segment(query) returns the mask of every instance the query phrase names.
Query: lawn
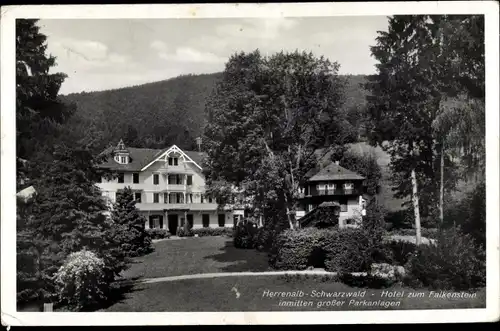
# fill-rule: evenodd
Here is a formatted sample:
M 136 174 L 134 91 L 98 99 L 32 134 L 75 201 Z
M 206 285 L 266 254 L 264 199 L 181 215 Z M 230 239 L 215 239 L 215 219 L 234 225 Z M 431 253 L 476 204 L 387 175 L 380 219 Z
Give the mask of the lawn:
M 311 311 L 356 310 L 444 309 L 471 308 L 484 308 L 486 295 L 484 289 L 478 292 L 475 298 L 469 299 L 447 299 L 430 297 L 430 291 L 395 287 L 383 290 L 354 288 L 332 280 L 326 281 L 317 277 L 299 278 L 295 277 L 273 276 L 245 276 L 189 280 L 137 285 L 118 302 L 103 310 L 110 312 L 186 312 L 231 311 Z M 317 297 L 321 291 L 332 294 L 337 293 L 356 293 L 366 291 L 363 297 L 349 298 Z M 268 296 L 270 292 L 292 292 L 301 290 L 305 296 L 298 298 L 287 298 L 283 299 Z M 382 298 L 382 291 L 405 291 L 402 298 Z M 377 306 L 369 306 L 367 302 L 383 300 L 394 305 L 389 307 Z M 408 297 L 409 293 L 422 293 L 419 297 L 413 298 Z M 297 304 L 307 304 L 307 306 L 293 306 Z
M 264 271 L 269 270 L 267 254 L 253 249 L 238 249 L 233 246 L 232 238 L 226 237 L 219 236 L 215 237 L 210 237 L 190 238 L 175 240 L 170 239 L 154 243 L 155 251 L 145 256 L 134 259 L 130 267 L 123 274 L 123 278 L 130 279 L 163 277 L 195 274 L 202 273 L 232 272 L 249 271 Z

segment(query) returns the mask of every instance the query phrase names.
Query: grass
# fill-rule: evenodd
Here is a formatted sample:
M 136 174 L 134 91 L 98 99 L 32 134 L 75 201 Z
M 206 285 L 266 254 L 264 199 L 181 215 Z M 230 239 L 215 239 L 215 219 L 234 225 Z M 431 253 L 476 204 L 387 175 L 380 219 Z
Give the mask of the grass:
M 264 271 L 269 270 L 267 254 L 253 249 L 238 249 L 233 246 L 232 238 L 220 236 L 209 237 L 189 238 L 181 240 L 165 240 L 154 243 L 155 251 L 145 256 L 133 259 L 131 266 L 122 274 L 124 278 L 149 278 L 174 276 L 203 273 L 229 272 L 250 271 Z
M 430 297 L 428 290 L 415 290 L 395 286 L 386 290 L 356 288 L 337 282 L 329 280 L 325 281 L 318 277 L 248 276 L 190 280 L 137 285 L 133 293 L 128 294 L 119 302 L 103 310 L 109 312 L 179 312 L 228 311 L 310 311 L 365 310 L 439 309 L 485 308 L 486 291 L 483 289 L 476 294 L 476 298 L 470 299 L 446 299 Z M 364 297 L 352 298 L 313 297 L 313 291 L 329 293 L 357 293 L 366 291 Z M 300 298 L 287 298 L 269 297 L 266 291 L 273 292 L 285 292 L 302 291 L 305 295 Z M 381 307 L 359 304 L 364 300 L 368 302 L 382 300 L 389 302 L 395 302 L 398 306 Z M 383 291 L 404 291 L 404 298 L 382 298 Z M 312 306 L 282 306 L 286 302 L 294 302 L 298 300 L 305 302 L 312 302 Z M 409 293 L 422 293 L 420 297 L 412 298 L 408 297 Z M 331 304 L 345 302 L 339 305 Z

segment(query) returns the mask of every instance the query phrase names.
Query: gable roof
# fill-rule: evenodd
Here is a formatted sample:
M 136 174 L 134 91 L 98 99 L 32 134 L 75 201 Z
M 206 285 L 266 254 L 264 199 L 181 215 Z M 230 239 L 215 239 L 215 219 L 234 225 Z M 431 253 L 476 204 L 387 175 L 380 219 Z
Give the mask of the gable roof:
M 140 172 L 145 167 L 167 151 L 170 148 L 160 149 L 137 148 L 131 147 L 127 147 L 130 159 L 128 164 L 120 164 L 114 161 L 112 153 L 116 146 L 112 146 L 103 151 L 101 154 L 107 154 L 108 156 L 105 162 L 101 163 L 99 167 L 105 169 L 121 171 L 133 171 Z M 206 154 L 202 152 L 190 151 L 182 151 L 197 164 L 200 166 Z
M 332 163 L 318 171 L 317 173 L 308 179 L 308 181 L 318 181 L 339 180 L 362 180 L 366 178 L 335 163 Z

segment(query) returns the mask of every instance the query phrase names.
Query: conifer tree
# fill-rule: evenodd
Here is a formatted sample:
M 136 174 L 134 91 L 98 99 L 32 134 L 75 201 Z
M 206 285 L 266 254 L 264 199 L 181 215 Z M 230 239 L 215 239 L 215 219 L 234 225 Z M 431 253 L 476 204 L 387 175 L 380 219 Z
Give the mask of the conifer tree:
M 145 225 L 146 219 L 140 215 L 136 206 L 136 202 L 134 198 L 133 193 L 130 187 L 126 187 L 126 188 L 117 192 L 117 200 L 113 207 L 112 214 L 113 226 L 118 229 L 116 238 L 118 242 L 121 242 L 121 249 L 124 254 L 129 257 L 140 256 L 152 251 L 151 239 L 145 230 Z

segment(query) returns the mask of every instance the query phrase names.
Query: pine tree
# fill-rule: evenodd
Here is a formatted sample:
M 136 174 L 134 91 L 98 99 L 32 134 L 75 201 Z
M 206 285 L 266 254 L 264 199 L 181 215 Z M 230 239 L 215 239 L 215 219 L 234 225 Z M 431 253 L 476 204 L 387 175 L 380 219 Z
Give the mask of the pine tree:
M 117 200 L 113 207 L 112 214 L 113 226 L 117 228 L 117 233 L 116 241 L 121 243 L 121 251 L 128 257 L 140 256 L 152 251 L 151 239 L 145 230 L 145 225 L 146 219 L 140 215 L 136 206 L 136 202 L 134 198 L 133 193 L 130 187 L 125 188 L 117 193 Z
M 61 102 L 58 98 L 58 93 L 61 85 L 67 75 L 60 73 L 48 73 L 55 64 L 55 57 L 46 55 L 46 36 L 40 33 L 35 19 L 17 19 L 16 24 L 16 152 L 17 157 L 32 162 L 24 162 L 18 165 L 27 165 L 19 171 L 18 181 L 26 181 L 39 175 L 38 160 L 50 160 L 53 151 L 52 147 L 60 135 L 59 131 L 62 123 L 66 121 L 75 111 L 75 106 Z

